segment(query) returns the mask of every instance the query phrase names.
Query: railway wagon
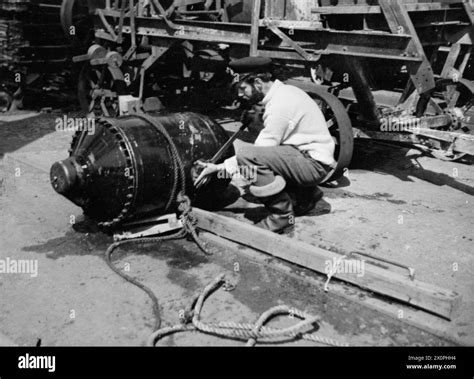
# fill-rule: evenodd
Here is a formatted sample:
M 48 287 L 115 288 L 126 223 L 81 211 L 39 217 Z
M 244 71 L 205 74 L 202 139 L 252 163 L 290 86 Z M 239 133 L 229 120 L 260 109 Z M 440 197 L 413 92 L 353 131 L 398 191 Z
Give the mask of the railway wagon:
M 145 111 L 152 108 L 156 97 L 166 106 L 195 107 L 207 110 L 226 107 L 231 98 L 231 82 L 238 74 L 235 63 L 248 56 L 270 59 L 287 81 L 307 91 L 324 110 L 330 130 L 337 143 L 336 158 L 339 164 L 328 180 L 333 180 L 340 176 L 351 160 L 354 138 L 373 139 L 412 144 L 426 149 L 441 159 L 455 160 L 474 155 L 474 73 L 472 47 L 474 28 L 474 13 L 470 2 L 450 0 L 429 1 L 416 0 L 183 0 L 87 0 L 88 11 L 94 22 L 95 40 L 86 54 L 76 57 L 75 61 L 84 65 L 78 85 L 79 99 L 85 111 L 114 116 L 122 112 Z M 64 0 L 65 31 L 74 26 L 75 12 L 84 7 L 85 0 Z

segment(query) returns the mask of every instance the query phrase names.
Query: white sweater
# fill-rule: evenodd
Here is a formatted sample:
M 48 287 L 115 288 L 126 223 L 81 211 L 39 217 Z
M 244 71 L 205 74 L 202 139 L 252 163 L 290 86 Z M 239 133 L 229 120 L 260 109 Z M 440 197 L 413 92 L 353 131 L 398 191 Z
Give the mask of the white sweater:
M 262 102 L 265 107 L 265 111 L 263 117 L 264 127 L 255 141 L 255 146 L 266 146 L 293 145 L 302 151 L 307 151 L 312 158 L 329 166 L 336 164 L 334 159 L 335 143 L 329 132 L 325 118 L 321 110 L 312 98 L 302 90 L 294 86 L 286 85 L 280 81 L 276 80 Z M 232 174 L 237 171 L 237 165 L 236 156 L 224 161 L 225 170 Z

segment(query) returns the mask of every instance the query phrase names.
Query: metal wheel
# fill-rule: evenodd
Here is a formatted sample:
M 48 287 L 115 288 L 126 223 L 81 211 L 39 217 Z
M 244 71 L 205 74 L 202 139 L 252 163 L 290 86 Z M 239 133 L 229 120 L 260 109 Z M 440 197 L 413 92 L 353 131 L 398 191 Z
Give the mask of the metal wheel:
M 456 81 L 449 79 L 441 79 L 436 83 L 436 87 L 427 93 L 420 96 L 416 108 L 416 117 L 448 114 L 454 119 L 452 125 L 448 128 L 444 128 L 444 130 L 469 134 L 474 134 L 474 82 L 465 79 L 461 79 Z M 449 150 L 449 146 L 441 144 L 441 150 L 436 150 L 432 153 L 436 158 L 448 161 L 455 161 L 467 156 L 463 153 L 456 153 Z
M 324 89 L 314 84 L 304 83 L 304 89 L 315 101 L 323 112 L 325 116 L 329 130 L 336 144 L 334 157 L 337 163 L 336 167 L 328 175 L 321 183 L 326 183 L 337 180 L 342 176 L 349 165 L 352 159 L 354 144 L 352 125 L 351 121 L 343 104 L 337 97 L 329 93 Z
M 61 5 L 60 18 L 62 27 L 67 38 L 71 40 L 72 43 L 82 46 L 87 46 L 92 38 L 93 34 L 93 24 L 92 19 L 89 13 L 88 3 L 87 0 L 63 0 Z

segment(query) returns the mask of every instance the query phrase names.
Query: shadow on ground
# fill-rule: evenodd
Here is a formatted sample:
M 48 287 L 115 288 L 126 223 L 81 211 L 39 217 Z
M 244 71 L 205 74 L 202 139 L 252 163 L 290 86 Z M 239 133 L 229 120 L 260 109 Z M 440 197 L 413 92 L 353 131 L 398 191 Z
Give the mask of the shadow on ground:
M 474 187 L 462 183 L 451 176 L 424 168 L 418 159 L 422 157 L 427 157 L 428 155 L 421 152 L 417 153 L 408 153 L 409 149 L 398 147 L 391 147 L 370 142 L 359 141 L 356 145 L 354 154 L 350 169 L 365 170 L 387 175 L 392 175 L 405 182 L 412 182 L 414 177 L 433 184 L 437 186 L 447 186 L 470 195 L 474 195 Z M 467 163 L 460 162 L 456 164 L 462 165 Z
M 114 255 L 114 259 L 120 259 L 129 254 L 140 256 L 146 255 L 155 259 L 164 260 L 171 267 L 178 269 L 189 269 L 200 265 L 209 261 L 207 257 L 203 256 L 193 244 L 184 240 L 141 244 L 127 244 L 115 250 Z M 103 233 L 85 234 L 81 234 L 71 230 L 66 233 L 63 237 L 53 238 L 41 244 L 33 245 L 25 247 L 21 250 L 41 254 L 46 254 L 47 258 L 55 260 L 67 256 L 104 256 L 105 252 L 113 241 L 112 237 Z
M 0 158 L 2 158 L 6 153 L 15 151 L 32 142 L 43 137 L 48 134 L 55 132 L 54 116 L 49 114 L 40 114 L 40 115 L 24 120 L 13 121 L 6 123 L 0 123 Z

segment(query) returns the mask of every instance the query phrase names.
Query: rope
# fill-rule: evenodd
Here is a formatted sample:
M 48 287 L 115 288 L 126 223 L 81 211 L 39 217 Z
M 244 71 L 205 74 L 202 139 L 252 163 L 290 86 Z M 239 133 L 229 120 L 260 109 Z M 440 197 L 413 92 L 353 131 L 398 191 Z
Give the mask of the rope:
M 253 346 L 260 341 L 270 342 L 285 341 L 301 338 L 310 341 L 333 346 L 347 346 L 349 345 L 328 338 L 316 336 L 308 333 L 321 318 L 315 316 L 311 316 L 299 310 L 282 305 L 271 308 L 262 314 L 255 324 L 227 322 L 211 323 L 205 323 L 200 320 L 200 314 L 206 298 L 219 288 L 226 282 L 223 274 L 218 276 L 215 280 L 205 287 L 201 293 L 195 295 L 180 324 L 170 327 L 161 328 L 161 318 L 159 302 L 156 296 L 150 288 L 123 272 L 113 264 L 112 255 L 115 250 L 123 245 L 130 244 L 160 243 L 183 238 L 189 235 L 206 255 L 210 255 L 204 244 L 199 238 L 195 230 L 196 220 L 192 213 L 191 201 L 185 193 L 186 187 L 186 179 L 184 167 L 175 144 L 166 129 L 152 118 L 146 115 L 134 115 L 137 117 L 153 125 L 167 140 L 171 155 L 174 176 L 173 185 L 165 211 L 169 210 L 177 202 L 183 228 L 174 234 L 161 237 L 148 237 L 116 242 L 110 245 L 105 253 L 105 260 L 109 267 L 123 279 L 144 291 L 152 301 L 155 318 L 155 331 L 148 339 L 148 346 L 155 346 L 157 341 L 167 335 L 187 331 L 196 331 L 221 337 L 248 341 L 246 346 Z M 270 328 L 264 325 L 276 315 L 287 314 L 298 317 L 302 320 L 293 326 L 281 329 Z
M 162 237 L 154 237 L 142 238 L 134 240 L 125 240 L 114 243 L 110 245 L 105 253 L 105 259 L 107 264 L 111 269 L 125 280 L 143 290 L 150 298 L 153 304 L 153 312 L 155 316 L 155 328 L 159 328 L 161 325 L 161 318 L 158 299 L 150 288 L 141 283 L 137 280 L 131 277 L 116 267 L 112 261 L 112 255 L 115 249 L 126 244 L 137 244 L 154 243 L 183 238 L 185 235 L 182 230 L 170 236 Z
M 174 176 L 173 185 L 168 202 L 165 207 L 165 213 L 177 202 L 183 228 L 174 234 L 162 237 L 151 237 L 139 238 L 131 240 L 125 240 L 113 243 L 108 248 L 105 253 L 105 259 L 107 264 L 111 269 L 125 280 L 143 290 L 153 302 L 153 311 L 155 318 L 155 325 L 154 330 L 159 329 L 161 325 L 161 319 L 159 301 L 151 289 L 132 277 L 126 274 L 114 265 L 112 259 L 112 255 L 115 250 L 120 247 L 127 244 L 134 245 L 150 243 L 161 243 L 167 241 L 181 239 L 189 235 L 191 236 L 201 250 L 207 255 L 212 255 L 206 248 L 204 244 L 199 238 L 195 230 L 196 220 L 192 213 L 191 201 L 185 193 L 186 185 L 186 181 L 185 170 L 178 151 L 171 137 L 165 128 L 154 119 L 146 115 L 134 115 L 135 118 L 141 119 L 149 123 L 157 129 L 164 137 L 168 143 L 172 159 Z
M 193 298 L 191 305 L 186 312 L 181 324 L 156 330 L 148 339 L 147 346 L 155 346 L 159 340 L 168 335 L 180 332 L 198 331 L 203 333 L 220 337 L 247 341 L 246 346 L 254 346 L 258 342 L 285 342 L 297 338 L 332 346 L 347 346 L 349 345 L 326 337 L 315 336 L 308 332 L 314 329 L 314 325 L 321 319 L 317 316 L 307 315 L 305 312 L 282 305 L 277 306 L 270 309 L 265 312 L 260 316 L 255 324 L 227 322 L 211 323 L 203 323 L 200 319 L 200 314 L 205 301 L 208 297 L 225 283 L 225 277 L 222 273 L 212 282 L 205 287 L 201 293 Z M 287 314 L 298 317 L 303 320 L 292 326 L 281 329 L 270 328 L 263 325 L 275 317 L 282 314 Z
M 340 265 L 343 261 L 345 259 L 346 259 L 352 255 L 352 253 L 350 253 L 348 254 L 350 255 L 346 254 L 338 258 L 332 268 L 327 274 L 327 279 L 324 285 L 324 291 L 326 292 L 330 291 L 329 290 L 328 286 L 331 279 L 336 272 L 337 274 L 337 271 Z

